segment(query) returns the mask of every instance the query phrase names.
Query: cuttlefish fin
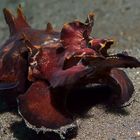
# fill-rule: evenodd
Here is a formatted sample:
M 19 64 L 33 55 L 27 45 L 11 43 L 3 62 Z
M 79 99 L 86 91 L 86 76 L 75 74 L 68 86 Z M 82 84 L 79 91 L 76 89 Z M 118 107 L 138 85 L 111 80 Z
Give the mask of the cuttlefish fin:
M 25 121 L 26 125 L 30 128 L 36 130 L 37 132 L 41 131 L 45 132 L 44 133 L 49 131 L 59 133 L 60 135 L 66 131 L 67 131 L 67 129 L 76 127 L 77 126 L 73 123 L 73 119 L 67 113 L 63 113 L 65 112 L 65 110 L 61 112 L 53 105 L 53 99 L 52 101 L 53 95 L 50 90 L 46 83 L 42 81 L 38 81 L 38 82 L 33 83 L 26 93 L 24 95 L 20 95 L 18 99 L 19 111 L 19 112 Z M 59 106 L 58 107 L 59 109 Z

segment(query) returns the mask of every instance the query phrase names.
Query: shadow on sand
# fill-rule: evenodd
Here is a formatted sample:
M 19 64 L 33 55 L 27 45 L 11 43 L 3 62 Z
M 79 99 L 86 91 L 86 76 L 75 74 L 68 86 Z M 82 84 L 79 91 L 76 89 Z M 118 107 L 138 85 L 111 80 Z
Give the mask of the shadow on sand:
M 60 136 L 57 134 L 52 132 L 48 132 L 44 134 L 42 133 L 44 132 L 39 132 L 38 134 L 34 131 L 26 127 L 24 122 L 23 121 L 21 122 L 17 122 L 13 123 L 11 127 L 11 131 L 14 133 L 14 137 L 15 137 L 19 140 L 61 140 Z M 75 136 L 76 136 L 76 132 L 77 132 L 76 130 L 74 134 L 74 132 L 70 132 L 64 136 L 66 137 L 65 140 L 69 140 Z

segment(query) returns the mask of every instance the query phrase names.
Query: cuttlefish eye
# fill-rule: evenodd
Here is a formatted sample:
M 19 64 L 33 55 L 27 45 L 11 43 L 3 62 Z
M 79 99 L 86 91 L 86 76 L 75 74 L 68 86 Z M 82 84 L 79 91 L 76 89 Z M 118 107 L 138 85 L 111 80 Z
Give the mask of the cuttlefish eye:
M 87 47 L 90 48 L 91 48 L 92 44 L 92 42 L 90 40 L 87 44 Z

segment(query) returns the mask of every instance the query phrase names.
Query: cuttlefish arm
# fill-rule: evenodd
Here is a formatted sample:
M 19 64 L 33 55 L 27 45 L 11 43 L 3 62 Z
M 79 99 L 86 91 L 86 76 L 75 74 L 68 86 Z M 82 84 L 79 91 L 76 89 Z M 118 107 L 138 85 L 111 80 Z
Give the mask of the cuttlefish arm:
M 106 57 L 97 57 L 90 55 L 86 55 L 86 54 L 79 59 L 79 56 L 74 56 L 69 60 L 73 60 L 76 64 L 80 59 L 82 63 L 88 67 L 88 68 L 93 69 L 91 72 L 84 76 L 86 77 L 88 82 L 89 78 L 93 83 L 95 82 L 97 83 L 104 84 L 110 87 L 111 91 L 110 103 L 117 105 L 121 105 L 128 101 L 131 97 L 134 91 L 134 87 L 133 84 L 126 74 L 123 70 L 119 70 L 118 68 L 135 68 L 140 67 L 140 61 L 133 57 L 128 55 L 129 54 L 122 54 L 111 55 Z
M 140 67 L 140 61 L 139 61 L 135 58 L 134 57 L 122 54 L 116 54 L 118 55 L 114 55 L 106 57 L 107 58 L 99 61 L 98 60 L 98 64 L 96 61 L 96 66 L 94 62 L 96 60 L 93 60 L 90 64 L 90 65 L 92 64 L 96 70 L 95 70 L 93 74 L 92 73 L 90 74 L 91 78 L 97 77 L 95 78 L 99 79 L 97 78 L 102 79 L 102 83 L 107 85 L 110 86 L 112 95 L 110 100 L 113 104 L 120 105 L 124 104 L 126 102 L 131 98 L 134 91 L 134 87 L 133 84 L 124 71 L 117 68 L 135 68 Z
M 110 102 L 114 104 L 119 106 L 123 104 L 128 101 L 129 101 L 130 97 L 131 98 L 134 91 L 134 87 L 132 82 L 128 77 L 124 71 L 117 69 L 112 69 L 110 73 L 110 77 L 112 78 L 112 82 L 114 79 L 115 83 L 113 87 L 112 85 L 112 92 L 115 92 L 114 94 L 112 93 L 112 98 L 111 96 Z M 111 86 L 111 83 L 110 84 Z

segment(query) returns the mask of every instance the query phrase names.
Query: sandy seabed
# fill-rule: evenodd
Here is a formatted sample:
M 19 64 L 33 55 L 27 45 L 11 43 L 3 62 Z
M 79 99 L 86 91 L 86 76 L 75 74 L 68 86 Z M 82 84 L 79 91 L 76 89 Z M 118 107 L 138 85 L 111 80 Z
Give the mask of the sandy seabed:
M 83 22 L 90 11 L 94 11 L 96 15 L 95 24 L 92 34 L 93 36 L 103 38 L 112 38 L 116 41 L 111 50 L 111 52 L 120 52 L 124 50 L 128 51 L 131 55 L 135 56 L 140 60 L 140 0 L 75 0 L 39 0 L 0 0 L 0 39 L 2 44 L 8 37 L 8 28 L 5 23 L 4 18 L 2 13 L 2 9 L 6 7 L 10 8 L 14 11 L 18 4 L 21 3 L 27 16 L 27 18 L 32 26 L 32 27 L 37 28 L 45 28 L 47 22 L 51 22 L 56 29 L 61 29 L 64 23 L 72 21 L 79 18 Z M 109 111 L 105 109 L 101 106 L 96 106 L 92 108 L 89 112 L 90 117 L 84 119 L 80 119 L 78 134 L 73 140 L 140 140 L 140 68 L 136 69 L 127 69 L 126 71 L 133 82 L 135 88 L 135 92 L 132 98 L 133 101 L 131 105 L 121 110 L 115 110 Z M 21 118 L 17 114 L 15 110 L 7 110 L 3 101 L 0 101 L 0 140 L 22 140 L 43 139 L 42 137 L 38 136 L 32 131 L 27 129 L 21 121 Z

